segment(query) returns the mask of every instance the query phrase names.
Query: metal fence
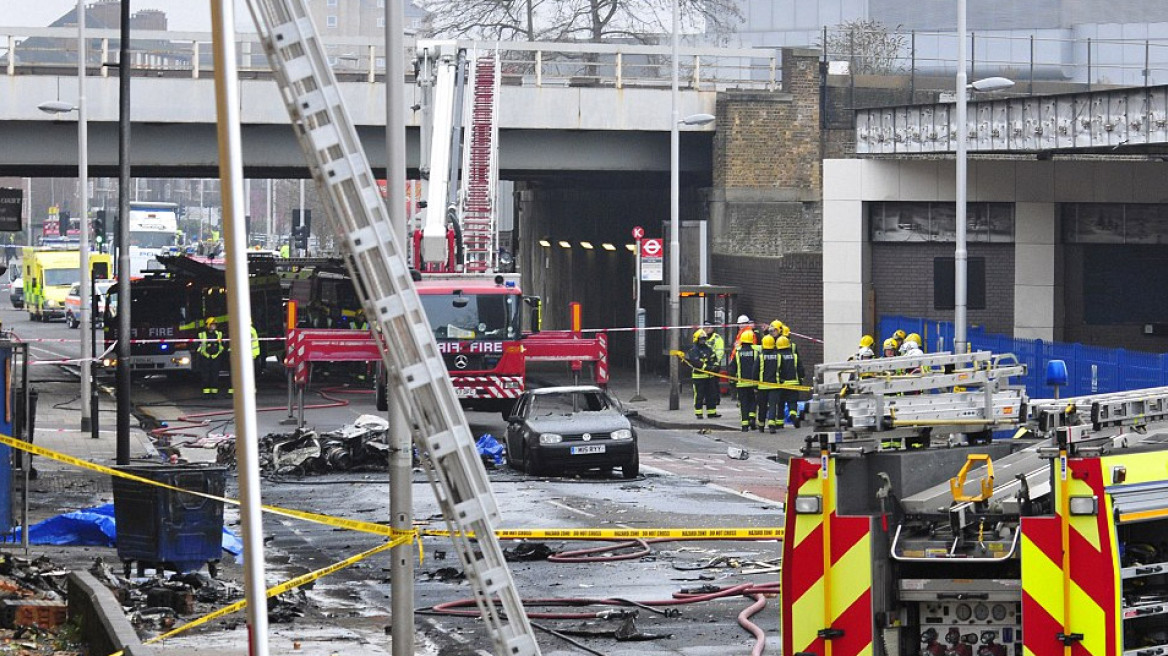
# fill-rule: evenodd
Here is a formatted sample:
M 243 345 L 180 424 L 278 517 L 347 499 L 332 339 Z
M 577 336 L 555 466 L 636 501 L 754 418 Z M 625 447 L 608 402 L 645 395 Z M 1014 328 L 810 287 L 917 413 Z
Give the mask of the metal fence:
M 485 42 L 459 41 L 459 45 L 474 51 L 498 51 L 505 83 L 532 86 L 669 86 L 671 78 L 670 47 L 621 44 Z M 735 88 L 774 90 L 779 84 L 779 53 L 773 49 L 685 48 L 679 49 L 680 84 L 687 89 L 719 90 Z M 77 67 L 77 31 L 72 28 L 0 28 L 0 62 L 8 75 L 38 74 L 73 75 Z M 136 73 L 196 78 L 213 73 L 211 33 L 189 32 L 134 31 L 131 45 L 132 67 Z M 322 38 L 333 71 L 342 79 L 375 81 L 385 73 L 384 40 L 360 37 Z M 95 75 L 111 75 L 102 62 L 117 62 L 119 34 L 116 30 L 88 29 L 85 56 Z M 241 77 L 270 76 L 270 67 L 255 34 L 239 34 L 236 45 Z M 416 40 L 406 40 L 406 61 L 414 61 Z
M 969 80 L 1001 75 L 1012 79 L 1024 89 L 1043 82 L 1061 82 L 1097 86 L 1149 86 L 1168 83 L 1168 38 L 1121 39 L 1074 36 L 1072 31 L 1057 29 L 968 33 Z M 939 88 L 952 90 L 957 66 L 957 35 L 953 32 L 900 31 L 892 29 L 857 28 L 842 30 L 823 28 L 820 44 L 827 62 L 845 62 L 849 74 L 904 75 L 912 77 L 918 88 Z M 834 70 L 842 73 L 845 67 L 837 66 Z
M 980 328 L 970 328 L 967 334 L 972 351 L 986 350 L 998 353 L 1013 353 L 1027 368 L 1026 376 L 1016 382 L 1025 386 L 1029 395 L 1035 398 L 1050 398 L 1056 396 L 1056 390 L 1046 384 L 1046 364 L 1054 359 L 1066 362 L 1069 383 L 1057 392 L 1064 397 L 1168 385 L 1168 354 L 1162 354 L 1114 349 L 1080 344 L 1021 339 L 1003 335 L 989 334 Z M 930 352 L 951 350 L 953 341 L 953 324 L 948 322 L 893 315 L 880 317 L 878 334 L 883 337 L 890 336 L 897 330 L 920 334 L 925 342 L 925 349 Z

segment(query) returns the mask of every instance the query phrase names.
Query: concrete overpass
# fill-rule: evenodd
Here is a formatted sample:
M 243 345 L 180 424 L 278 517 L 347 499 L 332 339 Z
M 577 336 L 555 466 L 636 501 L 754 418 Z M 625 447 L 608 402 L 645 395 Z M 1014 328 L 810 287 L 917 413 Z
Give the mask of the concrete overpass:
M 506 44 L 510 50 L 500 55 L 504 72 L 500 93 L 500 167 L 506 179 L 561 172 L 668 172 L 669 166 L 670 95 L 666 47 L 544 44 Z M 217 176 L 213 76 L 206 53 L 210 52 L 209 35 L 161 32 L 134 35 L 149 44 L 164 44 L 168 55 L 137 53 L 132 88 L 132 165 L 135 176 Z M 46 56 L 31 46 L 11 45 L 6 73 L 0 80 L 0 176 L 69 176 L 77 166 L 75 118 L 43 114 L 36 106 L 46 100 L 77 101 L 76 64 L 39 62 Z M 242 43 L 240 91 L 245 173 L 248 177 L 299 177 L 307 174 L 276 86 L 256 44 Z M 775 89 L 776 52 L 722 49 L 686 49 L 679 114 L 715 113 L 717 91 L 724 89 Z M 367 63 L 379 63 L 374 42 L 349 39 L 335 46 L 368 56 L 338 56 L 337 71 L 348 106 L 374 169 L 384 168 L 385 77 Z M 117 150 L 118 80 L 102 76 L 100 52 L 93 52 L 94 75 L 87 83 L 91 176 L 116 175 Z M 684 129 L 680 162 L 684 170 L 709 171 L 712 126 Z M 37 29 L 20 44 L 60 41 L 77 36 L 71 29 Z M 408 166 L 416 168 L 419 112 L 408 110 Z M 94 36 L 113 55 L 114 32 L 96 30 Z M 408 99 L 417 96 L 413 79 L 402 80 Z

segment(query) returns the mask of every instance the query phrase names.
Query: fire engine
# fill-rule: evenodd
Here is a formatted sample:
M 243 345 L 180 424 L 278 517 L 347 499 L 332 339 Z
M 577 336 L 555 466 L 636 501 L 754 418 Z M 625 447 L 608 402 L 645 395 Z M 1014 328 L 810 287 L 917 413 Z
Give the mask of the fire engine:
M 607 385 L 607 335 L 585 337 L 580 328 L 578 306 L 574 306 L 572 331 L 541 331 L 539 297 L 523 296 L 517 274 L 504 272 L 497 243 L 496 190 L 498 183 L 496 122 L 498 75 L 495 52 L 473 57 L 452 41 L 420 41 L 418 48 L 418 83 L 421 88 L 423 207 L 413 222 L 411 266 L 418 274 L 415 285 L 460 403 L 469 408 L 500 412 L 505 418 L 526 386 L 528 362 L 566 362 L 579 372 L 585 362 L 591 363 L 594 383 Z M 374 348 L 358 349 L 349 335 L 342 338 L 317 328 L 299 328 L 288 338 L 293 347 L 287 366 L 296 369 L 299 382 L 307 382 L 306 362 L 379 358 Z M 525 331 L 523 316 L 531 316 Z
M 224 268 L 183 256 L 157 256 L 163 268 L 131 280 L 131 371 L 135 373 L 171 373 L 190 372 L 194 341 L 209 317 L 214 317 L 226 333 L 228 311 Z M 253 318 L 264 358 L 271 355 L 282 357 L 284 350 L 283 300 L 274 258 L 267 255 L 249 256 L 249 282 Z M 118 322 L 115 318 L 119 302 L 116 287 L 111 289 L 104 319 L 105 342 L 108 355 L 102 365 L 109 367 L 116 365 L 113 348 L 117 338 Z
M 1009 357 L 982 353 L 956 355 L 946 353 L 818 365 L 805 417 L 816 427 L 801 457 L 790 460 L 783 559 L 781 616 L 783 653 L 828 656 L 919 654 L 925 656 L 1168 655 L 1168 438 L 1153 429 L 1168 419 L 1168 387 L 1060 399 L 1034 400 L 1011 381 L 1025 370 Z

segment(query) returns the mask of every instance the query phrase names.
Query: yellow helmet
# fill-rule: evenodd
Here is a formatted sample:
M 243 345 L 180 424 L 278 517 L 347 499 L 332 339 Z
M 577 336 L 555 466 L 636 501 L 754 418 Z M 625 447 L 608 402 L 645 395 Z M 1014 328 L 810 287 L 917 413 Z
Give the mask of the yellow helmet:
M 895 338 L 887 338 L 883 343 L 883 350 L 887 351 L 890 350 L 897 351 L 897 346 Z
M 788 337 L 784 335 L 779 337 L 776 341 L 776 348 L 782 349 L 791 347 L 791 343 Z
M 899 329 L 894 332 L 893 338 L 902 341 L 906 339 L 906 334 L 904 330 Z
M 922 346 L 922 341 L 920 335 L 916 333 L 913 333 L 908 335 L 905 339 L 906 342 L 914 342 L 918 347 Z
M 863 335 L 859 343 L 860 347 L 871 348 L 874 344 L 874 339 L 869 335 Z
M 776 340 L 772 335 L 766 334 L 762 339 L 761 345 L 763 349 L 771 349 L 775 348 Z
M 702 329 L 698 329 L 693 335 L 693 342 L 697 343 L 699 339 L 706 339 L 707 337 L 706 331 Z
M 770 327 L 778 331 L 781 331 L 785 325 L 781 321 L 776 319 L 770 323 Z
M 747 330 L 743 332 L 740 338 L 741 343 L 746 344 L 754 344 L 756 340 L 755 339 L 755 333 L 751 330 Z
M 781 329 L 781 335 L 783 336 L 787 336 L 789 335 L 791 331 L 789 326 L 784 324 Z

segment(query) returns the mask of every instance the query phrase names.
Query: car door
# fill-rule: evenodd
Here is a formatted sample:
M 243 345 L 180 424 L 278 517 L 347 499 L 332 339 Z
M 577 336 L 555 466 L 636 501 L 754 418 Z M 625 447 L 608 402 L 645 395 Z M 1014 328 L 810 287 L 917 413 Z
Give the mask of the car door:
M 516 416 L 524 420 L 531 405 L 531 393 L 524 393 L 515 405 L 512 416 L 508 422 L 505 439 L 509 458 L 521 461 L 525 459 L 523 440 L 524 424 L 522 420 L 510 421 Z

